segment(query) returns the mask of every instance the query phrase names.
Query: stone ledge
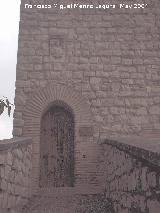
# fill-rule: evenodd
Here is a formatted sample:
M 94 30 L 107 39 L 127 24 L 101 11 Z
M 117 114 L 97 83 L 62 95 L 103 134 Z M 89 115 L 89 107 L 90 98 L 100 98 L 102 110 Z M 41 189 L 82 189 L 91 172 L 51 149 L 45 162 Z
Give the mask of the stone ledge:
M 6 151 L 12 149 L 18 148 L 18 147 L 26 145 L 30 145 L 32 143 L 32 139 L 31 138 L 15 137 L 14 138 L 8 139 L 0 140 L 0 151 Z
M 87 184 L 80 184 L 73 187 L 55 187 L 37 188 L 33 189 L 33 193 L 34 195 L 38 195 L 40 194 L 44 196 L 53 197 L 60 195 L 62 196 L 75 195 L 79 195 L 86 194 L 84 195 L 91 194 L 103 193 L 103 187 L 101 186 L 94 186 Z
M 108 138 L 101 142 L 102 146 L 103 144 L 107 144 L 115 147 L 120 150 L 125 152 L 137 158 L 148 162 L 156 166 L 160 166 L 160 138 L 150 138 L 135 136 L 131 137 L 124 137 Z

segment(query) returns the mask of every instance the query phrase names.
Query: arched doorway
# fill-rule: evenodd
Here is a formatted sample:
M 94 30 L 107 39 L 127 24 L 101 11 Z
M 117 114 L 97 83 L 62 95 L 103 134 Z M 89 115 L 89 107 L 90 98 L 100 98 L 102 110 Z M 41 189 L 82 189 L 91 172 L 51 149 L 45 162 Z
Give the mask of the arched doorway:
M 52 105 L 43 115 L 41 121 L 40 149 L 40 187 L 70 187 L 74 185 L 74 117 L 72 112 L 68 106 L 61 102 L 57 102 Z

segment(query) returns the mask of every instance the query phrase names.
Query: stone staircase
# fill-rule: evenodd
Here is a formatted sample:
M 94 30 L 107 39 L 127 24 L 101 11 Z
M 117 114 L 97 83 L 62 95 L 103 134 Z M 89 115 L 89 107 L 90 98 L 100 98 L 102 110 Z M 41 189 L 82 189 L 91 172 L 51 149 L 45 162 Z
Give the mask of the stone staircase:
M 66 190 L 57 190 L 57 191 L 53 193 L 40 190 L 39 193 L 34 194 L 30 200 L 27 205 L 26 205 L 21 209 L 20 213 L 114 213 L 114 212 L 111 205 L 110 204 L 107 200 L 105 202 L 104 195 L 102 194 L 79 194 L 74 190 L 68 190 L 68 194 Z

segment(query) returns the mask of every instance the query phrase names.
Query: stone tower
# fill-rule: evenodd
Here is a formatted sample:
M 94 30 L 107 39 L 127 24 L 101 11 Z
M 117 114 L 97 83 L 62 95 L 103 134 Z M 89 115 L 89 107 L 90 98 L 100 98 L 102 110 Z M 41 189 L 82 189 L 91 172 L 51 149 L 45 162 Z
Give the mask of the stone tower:
M 158 0 L 140 1 L 136 3 L 132 1 L 127 2 L 116 0 L 111 4 L 103 5 L 103 1 L 79 1 L 60 1 L 48 0 L 46 4 L 45 0 L 22 0 L 21 9 L 17 69 L 14 123 L 13 136 L 31 137 L 33 141 L 32 149 L 33 157 L 33 175 L 32 182 L 34 187 L 54 187 L 73 186 L 77 187 L 86 186 L 85 189 L 97 189 L 101 182 L 100 154 L 101 150 L 97 142 L 110 136 L 143 135 L 154 134 L 160 130 L 160 100 L 159 95 L 160 89 L 159 85 L 160 81 L 159 26 L 160 22 Z

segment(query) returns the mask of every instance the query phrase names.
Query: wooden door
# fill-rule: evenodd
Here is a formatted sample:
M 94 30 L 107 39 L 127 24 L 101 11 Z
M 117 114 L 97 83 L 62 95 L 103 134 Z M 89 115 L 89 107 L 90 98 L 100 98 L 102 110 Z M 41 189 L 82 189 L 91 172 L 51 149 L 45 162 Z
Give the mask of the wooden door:
M 63 107 L 61 106 L 52 106 L 43 116 L 41 122 L 41 129 L 40 152 L 40 186 L 43 187 L 51 187 L 49 186 L 58 187 L 73 186 L 74 182 L 74 121 L 72 113 Z

